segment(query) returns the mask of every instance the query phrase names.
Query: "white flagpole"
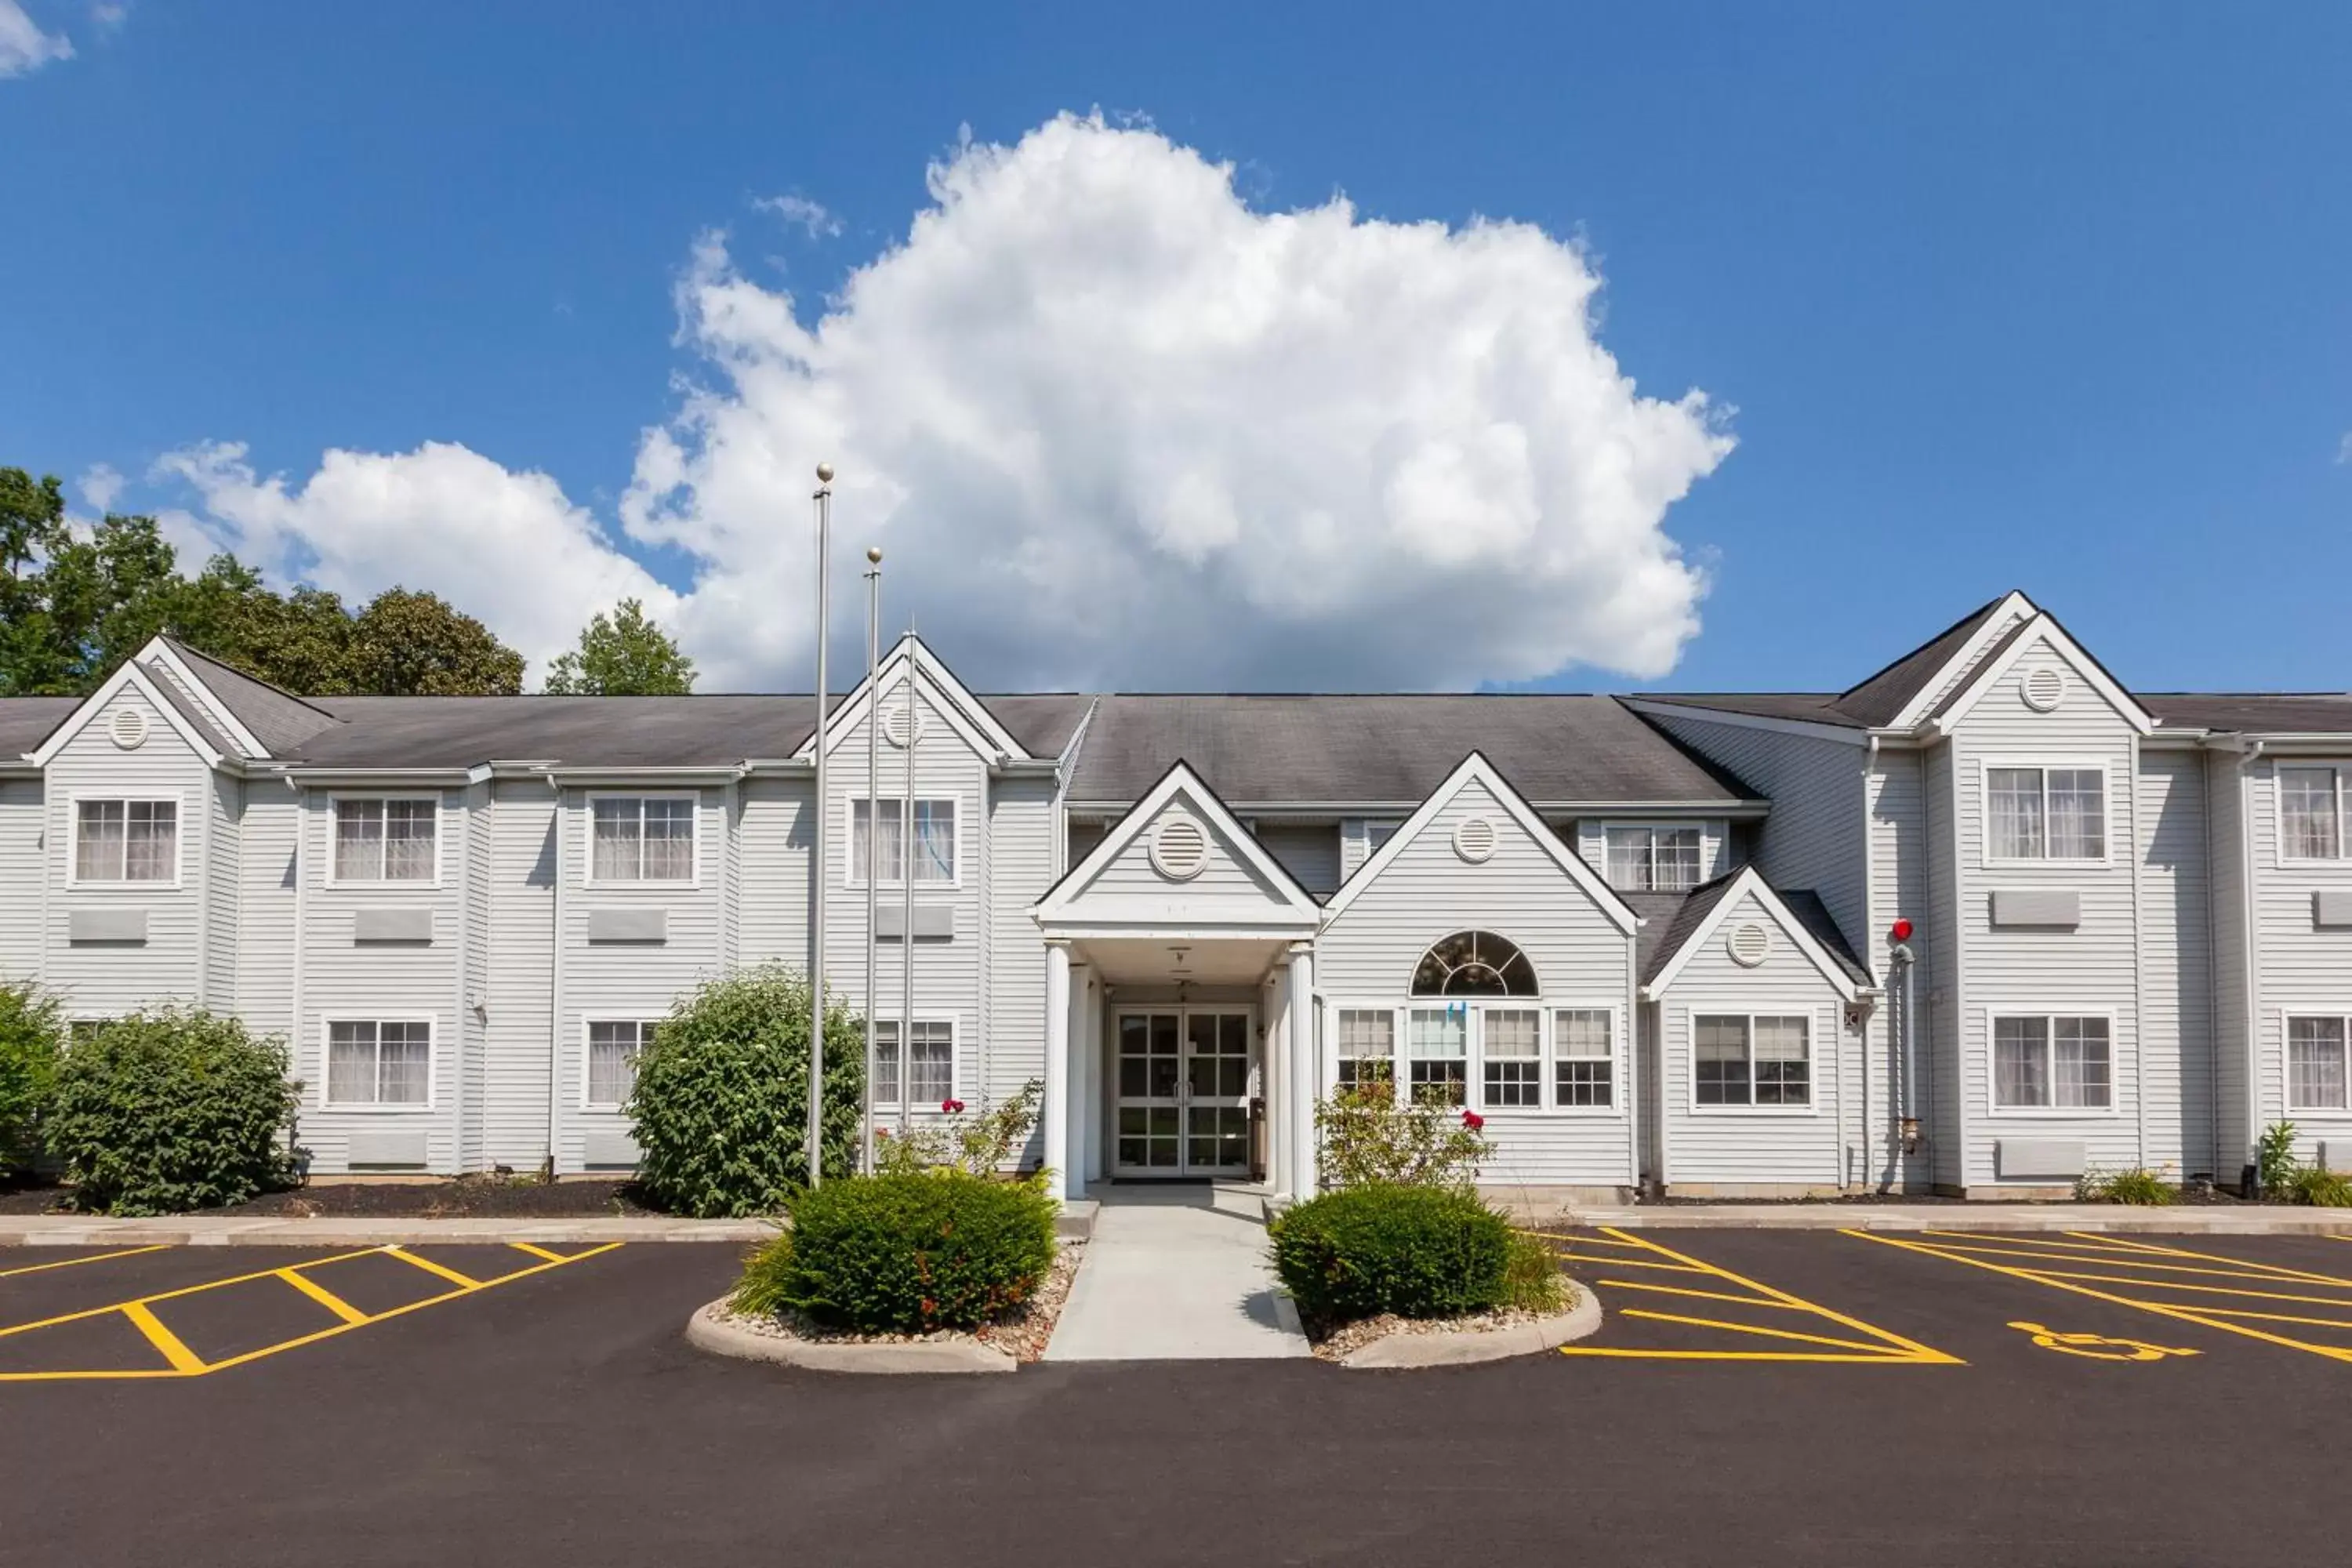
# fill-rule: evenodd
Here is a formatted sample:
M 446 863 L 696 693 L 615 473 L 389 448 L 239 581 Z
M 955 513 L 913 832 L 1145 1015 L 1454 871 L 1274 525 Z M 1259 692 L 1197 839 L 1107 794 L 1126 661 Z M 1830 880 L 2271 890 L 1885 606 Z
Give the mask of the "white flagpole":
M 826 789 L 826 728 L 829 716 L 827 647 L 829 634 L 829 540 L 832 464 L 821 461 L 815 471 L 820 485 L 814 494 L 817 516 L 816 568 L 816 722 L 813 742 L 814 758 L 813 866 L 815 896 L 813 900 L 811 962 L 812 1017 L 805 1138 L 809 1187 L 815 1188 L 822 1179 L 823 1078 L 825 1007 L 824 920 L 827 891 L 826 821 L 830 806 Z
M 883 552 L 877 546 L 867 550 L 868 621 L 867 751 L 868 785 L 866 795 L 868 830 L 865 872 L 866 887 L 865 1020 L 866 1068 L 864 1114 L 863 1171 L 870 1174 L 875 1168 L 876 1024 L 877 977 L 877 939 L 876 935 L 879 857 L 878 734 L 884 717 L 878 688 L 878 590 Z
M 905 793 L 902 808 L 902 1015 L 899 1032 L 902 1082 L 899 1114 L 901 1137 L 908 1131 L 908 1101 L 911 1097 L 914 1007 L 915 856 L 916 762 L 919 716 L 916 685 L 919 666 L 916 658 L 910 619 L 906 680 L 907 701 Z

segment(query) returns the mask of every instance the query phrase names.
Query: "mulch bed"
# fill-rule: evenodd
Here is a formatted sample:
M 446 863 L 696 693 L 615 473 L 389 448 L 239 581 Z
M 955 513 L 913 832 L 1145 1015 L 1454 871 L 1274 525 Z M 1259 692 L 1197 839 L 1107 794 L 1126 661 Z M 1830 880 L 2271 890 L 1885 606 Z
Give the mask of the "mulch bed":
M 928 1334 L 864 1334 L 827 1328 L 793 1315 L 741 1315 L 723 1310 L 718 1314 L 720 1321 L 768 1337 L 813 1342 L 873 1344 L 914 1343 L 975 1343 L 992 1347 L 1024 1363 L 1040 1361 L 1069 1294 L 1082 1258 L 1085 1243 L 1065 1239 L 1056 1244 L 1055 1258 L 1037 1291 L 1020 1311 L 971 1331 L 941 1331 Z
M 199 1212 L 231 1216 L 432 1218 L 456 1217 L 572 1218 L 655 1215 L 660 1212 L 643 1202 L 633 1183 L 625 1180 L 539 1181 L 491 1176 L 413 1183 L 321 1182 L 265 1194 L 242 1204 Z M 37 1179 L 0 1180 L 0 1214 L 23 1215 L 70 1212 L 70 1187 Z

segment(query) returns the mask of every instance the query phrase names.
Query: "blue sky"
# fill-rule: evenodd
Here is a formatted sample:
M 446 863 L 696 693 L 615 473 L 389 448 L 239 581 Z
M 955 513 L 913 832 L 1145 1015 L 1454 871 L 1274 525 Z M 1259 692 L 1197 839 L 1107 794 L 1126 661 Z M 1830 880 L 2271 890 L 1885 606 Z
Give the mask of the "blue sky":
M 13 374 L 0 382 L 0 462 L 124 476 L 116 508 L 156 510 L 279 569 L 360 591 L 396 574 L 532 636 L 532 573 L 397 542 L 433 537 L 410 507 L 482 505 L 551 563 L 541 621 L 573 625 L 599 596 L 653 584 L 728 685 L 804 682 L 805 630 L 790 557 L 753 556 L 746 534 L 804 528 L 806 456 L 834 438 L 929 510 L 887 535 L 909 563 L 894 610 L 942 628 L 942 652 L 986 680 L 1260 685 L 1517 682 L 1585 688 L 1843 687 L 2003 588 L 2024 586 L 2136 687 L 2342 689 L 2341 586 L 2352 574 L 2352 7 L 2205 5 L 1022 6 L 226 5 L 17 2 L 71 52 L 0 78 L 0 179 L 19 239 L 0 250 Z M 1021 344 L 971 346 L 962 371 L 908 365 L 933 303 L 959 300 L 958 336 L 1002 279 L 940 277 L 952 247 L 858 306 L 874 373 L 834 363 L 790 396 L 767 393 L 715 314 L 732 283 L 808 324 L 930 204 L 926 167 L 1093 110 L 1216 165 L 1256 215 L 1350 200 L 1357 221 L 1515 219 L 1576 244 L 1601 283 L 1591 333 L 1657 407 L 1702 388 L 1728 455 L 1657 457 L 1689 489 L 1605 567 L 1545 579 L 1506 547 L 1458 560 L 1434 534 L 1381 546 L 1392 578 L 1433 552 L 1428 609 L 1360 585 L 1256 600 L 1247 574 L 1337 581 L 1259 525 L 1247 440 L 1208 426 L 1132 452 L 1086 418 L 1121 375 L 1194 383 L 1110 343 L 1100 365 L 1023 360 Z M 1122 509 L 1185 478 L 1184 442 L 1214 446 L 1213 520 L 1098 535 L 1070 521 L 1070 549 L 1124 568 L 1107 625 L 1000 635 L 1019 597 L 959 588 L 1018 540 L 953 517 Z M 958 421 L 879 435 L 921 392 L 1034 377 L 1081 392 L 1027 403 L 979 441 L 1104 454 L 1038 491 L 947 461 Z M 1065 191 L 1031 201 L 1041 232 L 1001 242 L 1066 281 L 1089 256 L 1086 202 Z M 1658 538 L 1705 575 L 1696 636 L 1646 637 L 1686 606 L 1654 583 Z M 1126 424 L 1264 419 L 1202 372 L 1201 408 L 1138 402 Z M 1519 330 L 1507 268 L 1463 272 L 1461 314 Z M 482 459 L 467 468 L 328 470 L 325 454 L 421 455 L 432 442 Z M 1282 445 L 1343 461 L 1365 419 L 1311 424 Z M 1435 297 L 1401 316 L 1392 361 L 1451 324 Z M 646 431 L 671 430 L 687 478 L 647 476 Z M 1122 235 L 1211 209 L 1138 203 Z M 844 486 L 845 535 L 890 503 Z M 1382 371 L 1365 397 L 1444 396 Z M 1365 379 L 1342 355 L 1301 396 Z M 1536 493 L 1538 534 L 1573 488 Z M 797 224 L 773 204 L 790 195 L 827 215 Z M 697 265 L 698 239 L 717 230 L 724 265 Z M 1544 590 L 1486 599 L 1481 577 Z M 1055 637 L 1092 651 L 1056 668 Z

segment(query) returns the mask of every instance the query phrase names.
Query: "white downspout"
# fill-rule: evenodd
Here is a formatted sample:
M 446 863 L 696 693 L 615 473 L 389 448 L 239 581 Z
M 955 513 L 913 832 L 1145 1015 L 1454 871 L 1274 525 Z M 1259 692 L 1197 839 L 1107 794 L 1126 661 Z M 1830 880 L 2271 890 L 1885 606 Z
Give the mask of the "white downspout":
M 2135 997 L 2133 1024 L 2134 1027 L 2137 1163 L 2142 1170 L 2147 1167 L 2147 1072 L 2145 1021 L 2147 999 L 2144 971 L 2144 913 L 2142 897 L 2142 862 L 2145 857 L 2142 837 L 2141 747 L 2136 731 L 2129 742 L 2131 862 L 2130 871 Z
M 547 777 L 555 796 L 553 828 L 555 851 L 551 906 L 551 928 L 549 1076 L 546 1108 L 545 1176 L 551 1182 L 555 1173 L 557 1127 L 560 1112 L 560 1089 L 562 1049 L 562 988 L 563 891 L 566 880 L 564 816 L 565 795 L 559 779 L 551 771 Z
M 1864 883 L 1864 952 L 1868 953 L 1876 938 L 1872 931 L 1875 886 L 1874 822 L 1872 793 L 1880 739 L 1874 732 L 1867 738 L 1864 763 L 1862 773 L 1863 837 Z M 1864 1017 L 1859 1041 L 1861 1103 L 1862 1173 L 1866 1186 L 1874 1163 L 1873 1147 L 1871 1048 L 1870 1027 L 1877 1009 Z M 1839 1140 L 1844 1145 L 1844 1108 L 1842 1095 L 1839 1110 Z M 1842 1154 L 1840 1187 L 1846 1187 L 1849 1163 Z
M 2264 753 L 2264 742 L 2256 738 L 2240 764 L 2237 776 L 2241 852 L 2243 869 L 2241 899 L 2247 1004 L 2245 1022 L 2245 1141 L 2240 1155 L 2242 1167 L 2252 1163 L 2262 1135 L 2261 1049 L 2262 1018 L 2256 900 L 2256 868 L 2252 795 L 2252 769 Z

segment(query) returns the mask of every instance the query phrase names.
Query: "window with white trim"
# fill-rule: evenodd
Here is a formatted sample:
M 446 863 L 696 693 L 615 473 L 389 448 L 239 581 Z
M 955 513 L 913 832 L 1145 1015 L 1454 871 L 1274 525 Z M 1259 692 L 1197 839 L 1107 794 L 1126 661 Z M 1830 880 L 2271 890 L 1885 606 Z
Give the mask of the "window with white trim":
M 2290 1111 L 2341 1111 L 2352 1108 L 2352 1063 L 2347 1063 L 2347 1039 L 2352 1037 L 2352 1027 L 2343 1016 L 2290 1016 L 2286 1020 L 2287 1069 L 2287 1101 Z
M 1609 1009 L 1557 1009 L 1553 1015 L 1555 1105 L 1563 1108 L 1607 1108 L 1613 1104 L 1613 1040 L 1612 1016 Z
M 1804 1016 L 1701 1016 L 1694 1017 L 1694 1100 L 1701 1107 L 1803 1107 L 1811 1104 L 1809 1020 Z
M 914 802 L 914 868 L 917 886 L 952 884 L 956 879 L 956 801 L 950 799 L 919 799 Z M 878 857 L 879 884 L 901 884 L 904 874 L 905 836 L 902 831 L 906 802 L 887 797 L 879 803 L 880 839 L 874 848 Z M 864 886 L 875 804 L 866 799 L 852 800 L 849 858 L 845 871 L 849 885 Z
M 1702 880 L 1702 834 L 1698 827 L 1609 826 L 1604 831 L 1608 879 L 1612 887 L 1623 890 L 1655 891 L 1684 891 L 1695 887 Z
M 694 878 L 695 800 L 691 797 L 606 795 L 592 797 L 593 837 L 592 880 L 599 882 L 688 882 Z
M 587 1023 L 587 1047 L 584 1101 L 588 1110 L 618 1110 L 625 1105 L 633 1090 L 639 1054 L 651 1042 L 656 1024 L 640 1020 L 592 1020 Z
M 84 882 L 170 882 L 177 878 L 177 801 L 152 799 L 82 799 L 76 804 L 75 879 Z
M 437 797 L 410 798 L 338 798 L 334 804 L 333 879 L 338 882 L 381 882 L 431 881 L 436 875 Z
M 1997 860 L 2098 860 L 2105 858 L 2104 774 L 2098 768 L 1992 767 L 1986 769 L 1988 858 Z
M 2276 771 L 2281 818 L 2281 855 L 2287 859 L 2336 859 L 2342 857 L 2344 841 L 2339 771 L 2333 766 L 2280 766 Z
M 429 1100 L 431 1025 L 424 1021 L 341 1020 L 329 1023 L 326 1100 L 331 1106 L 423 1106 Z
M 1395 1016 L 1391 1009 L 1341 1008 L 1336 1018 L 1335 1058 L 1336 1088 L 1346 1090 L 1377 1085 L 1385 1087 L 1393 1083 L 1395 1037 Z
M 948 1020 L 914 1020 L 910 1028 L 911 1050 L 902 1080 L 898 1047 L 899 1020 L 877 1018 L 875 1022 L 875 1101 L 883 1105 L 936 1106 L 954 1098 L 953 1024 Z
M 2112 1110 L 2114 1105 L 2112 1025 L 2107 1017 L 2087 1016 L 1996 1016 L 1993 1020 L 1994 1103 L 1997 1110 Z
M 1501 1109 L 1539 1109 L 1543 1103 L 1541 1014 L 1538 1009 L 1489 1007 L 1481 1010 L 1482 1104 Z
M 1456 1006 L 1411 1009 L 1408 1023 L 1408 1058 L 1409 1089 L 1416 1103 L 1427 1098 L 1450 1106 L 1465 1104 L 1468 1076 L 1467 1007 Z

